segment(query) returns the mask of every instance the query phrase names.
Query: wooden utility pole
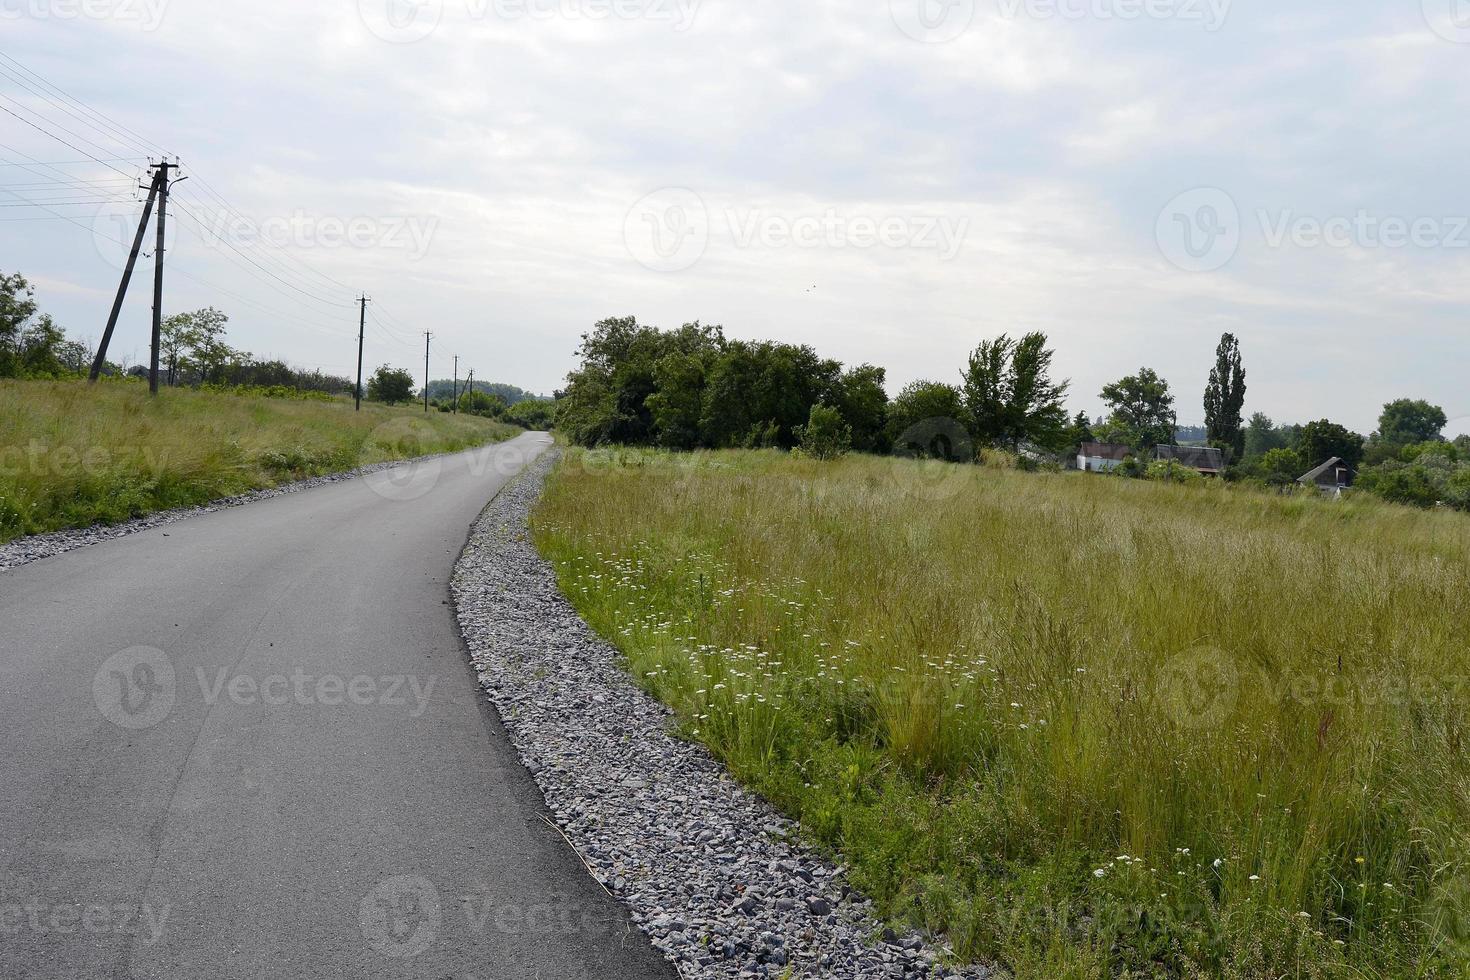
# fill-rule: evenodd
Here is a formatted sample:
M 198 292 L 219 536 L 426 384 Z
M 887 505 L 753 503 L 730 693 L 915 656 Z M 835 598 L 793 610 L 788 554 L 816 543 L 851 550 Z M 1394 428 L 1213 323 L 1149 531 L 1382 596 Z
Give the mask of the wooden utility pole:
M 89 374 L 89 382 L 96 382 L 104 365 L 108 349 L 130 282 L 159 190 L 159 176 L 155 175 L 149 187 L 149 193 L 122 276 L 112 308 Z
M 458 393 L 457 378 L 457 369 L 458 355 L 454 355 L 453 393 L 452 414 L 457 414 Z
M 424 405 L 424 412 L 427 413 L 429 409 L 429 373 L 430 345 L 431 333 L 425 331 L 426 344 L 425 349 L 425 382 Z
M 357 366 L 357 378 L 355 390 L 355 411 L 360 411 L 360 406 L 362 390 L 362 375 L 363 341 L 365 326 L 365 316 L 366 304 L 370 299 L 364 294 L 359 298 L 360 308 L 360 315 Z
M 178 164 L 170 164 L 165 160 L 152 167 L 157 171 L 156 180 L 158 196 L 158 210 L 156 244 L 155 250 L 154 295 L 149 376 L 149 394 L 156 396 L 158 392 L 158 373 L 160 354 L 163 282 L 167 204 L 170 187 L 168 174 L 171 169 L 177 169 Z

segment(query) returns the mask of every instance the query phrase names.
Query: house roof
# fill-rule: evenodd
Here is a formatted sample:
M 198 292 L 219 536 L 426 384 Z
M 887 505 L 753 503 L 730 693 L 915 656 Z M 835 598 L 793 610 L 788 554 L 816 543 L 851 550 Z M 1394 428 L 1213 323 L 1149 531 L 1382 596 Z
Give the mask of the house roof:
M 1330 472 L 1335 473 L 1336 468 L 1343 463 L 1342 458 L 1334 456 L 1297 479 L 1297 483 L 1316 483 L 1320 477 Z
M 1133 449 L 1128 445 L 1094 442 L 1082 442 L 1079 454 L 1089 458 L 1097 458 L 1120 461 L 1134 454 Z
M 1155 448 L 1155 458 L 1161 460 L 1174 460 L 1189 467 L 1202 471 L 1219 472 L 1225 468 L 1224 451 L 1211 447 L 1203 447 L 1160 445 Z

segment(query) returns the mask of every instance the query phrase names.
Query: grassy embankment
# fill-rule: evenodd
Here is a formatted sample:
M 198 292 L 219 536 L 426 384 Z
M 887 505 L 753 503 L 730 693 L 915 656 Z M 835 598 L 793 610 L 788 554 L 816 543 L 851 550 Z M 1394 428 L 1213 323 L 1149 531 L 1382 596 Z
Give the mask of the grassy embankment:
M 582 614 L 626 653 L 637 679 L 676 710 L 684 729 L 853 866 L 853 876 L 890 917 L 946 933 L 961 956 L 997 961 L 1026 978 L 1131 976 L 1362 977 L 1465 976 L 1470 952 L 1470 725 L 1465 682 L 1470 621 L 1470 519 L 1359 500 L 1334 502 L 1201 487 L 856 457 L 825 465 L 762 451 L 675 456 L 631 452 L 571 455 L 554 476 L 535 517 L 536 539 Z
M 167 388 L 152 400 L 143 384 L 112 382 L 89 386 L 84 382 L 0 381 L 0 542 L 25 534 L 118 521 L 147 512 L 200 503 L 301 478 L 348 470 L 360 465 L 467 448 L 511 437 L 521 430 L 483 419 L 365 403 L 358 414 L 350 401 L 294 400 Z

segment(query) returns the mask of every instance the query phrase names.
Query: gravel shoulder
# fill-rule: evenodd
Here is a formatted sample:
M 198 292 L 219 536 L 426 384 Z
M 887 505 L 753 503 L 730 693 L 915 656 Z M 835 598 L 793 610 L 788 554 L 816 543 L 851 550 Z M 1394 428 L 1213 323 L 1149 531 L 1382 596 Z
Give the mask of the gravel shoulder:
M 483 687 L 544 796 L 554 819 L 598 881 L 629 908 L 633 921 L 687 978 L 988 976 L 980 967 L 956 972 L 943 964 L 947 953 L 915 936 L 897 937 L 871 916 L 871 904 L 851 889 L 840 868 L 798 842 L 798 827 L 738 785 L 704 747 L 674 738 L 672 714 L 625 675 L 619 653 L 590 630 L 558 591 L 554 572 L 529 541 L 527 517 L 558 454 L 547 452 L 493 500 L 477 521 L 455 571 L 452 589 L 461 630 Z

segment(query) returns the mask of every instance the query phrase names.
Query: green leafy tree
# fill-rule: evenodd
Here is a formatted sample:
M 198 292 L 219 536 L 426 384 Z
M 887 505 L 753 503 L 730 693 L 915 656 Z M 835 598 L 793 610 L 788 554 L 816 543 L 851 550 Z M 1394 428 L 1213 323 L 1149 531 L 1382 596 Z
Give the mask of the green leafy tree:
M 831 460 L 843 455 L 850 449 L 852 434 L 851 429 L 837 409 L 819 404 L 811 406 L 808 423 L 798 429 L 798 448 L 802 454 L 818 460 Z
M 507 405 L 500 396 L 476 389 L 462 393 L 458 407 L 459 413 L 492 418 L 499 417 L 507 410 Z
M 861 452 L 886 452 L 888 447 L 885 435 L 888 412 L 888 400 L 885 389 L 886 377 L 885 369 L 868 364 L 863 364 L 843 372 L 833 397 L 833 404 L 850 430 L 852 448 Z
M 1239 343 L 1233 334 L 1224 333 L 1217 348 L 1216 362 L 1210 373 L 1204 397 L 1204 407 L 1208 444 L 1226 451 L 1230 460 L 1241 460 L 1245 454 L 1245 435 L 1242 425 L 1242 412 L 1246 388 Z
M 1301 462 L 1308 468 L 1316 467 L 1333 457 L 1340 457 L 1351 469 L 1357 469 L 1364 458 L 1364 438 L 1341 425 L 1322 419 L 1303 426 L 1298 440 L 1297 449 Z
M 1110 435 L 1145 455 L 1156 445 L 1173 445 L 1177 423 L 1173 398 L 1168 383 L 1151 369 L 1144 367 L 1139 372 L 1104 386 L 1100 395 L 1111 411 L 1108 420 Z
M 8 274 L 0 273 L 0 377 L 13 377 L 21 372 L 21 338 L 23 330 L 37 311 L 33 288 L 21 273 Z
M 1448 420 L 1444 410 L 1423 400 L 1399 399 L 1385 404 L 1379 419 L 1379 427 L 1372 439 L 1397 447 L 1439 440 Z
M 393 368 L 386 364 L 379 367 L 369 379 L 367 386 L 367 396 L 369 400 L 391 405 L 413 401 L 415 397 L 415 384 L 413 376 L 406 370 Z
M 520 400 L 506 408 L 502 415 L 504 421 L 534 431 L 549 431 L 553 426 L 555 414 L 555 403 L 539 399 Z
M 979 444 L 1014 448 L 1023 442 L 1030 441 L 1049 448 L 1058 448 L 1066 441 L 1067 419 L 1063 401 L 1069 382 L 1053 382 L 1049 376 L 1054 352 L 1047 348 L 1045 334 L 1033 331 L 1016 342 L 1004 334 L 993 340 L 982 341 L 970 356 L 963 378 L 963 393 L 971 433 Z
M 674 350 L 655 363 L 653 375 L 655 390 L 646 398 L 658 444 L 669 448 L 692 449 L 699 444 L 701 415 L 703 410 L 706 366 L 704 359 L 697 354 Z
M 22 372 L 33 377 L 50 377 L 66 373 L 59 356 L 59 349 L 65 341 L 65 334 L 54 322 L 49 314 L 41 314 L 23 328 L 20 338 L 20 359 Z
M 1256 461 L 1254 472 L 1270 486 L 1286 486 L 1292 484 L 1309 469 L 1303 463 L 1300 454 L 1294 449 L 1280 447 L 1269 450 Z
M 1264 413 L 1257 412 L 1251 415 L 1244 432 L 1244 458 L 1255 458 L 1263 456 L 1271 450 L 1289 448 L 1294 441 L 1291 435 L 1279 427 Z
M 968 428 L 963 422 L 966 412 L 963 394 L 958 387 L 938 382 L 916 381 L 905 387 L 888 408 L 888 439 L 894 453 L 909 456 L 920 456 L 972 463 L 975 457 L 974 444 Z

